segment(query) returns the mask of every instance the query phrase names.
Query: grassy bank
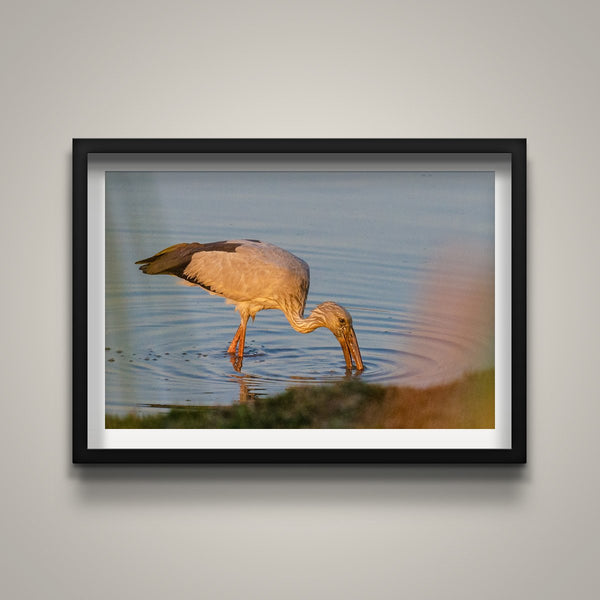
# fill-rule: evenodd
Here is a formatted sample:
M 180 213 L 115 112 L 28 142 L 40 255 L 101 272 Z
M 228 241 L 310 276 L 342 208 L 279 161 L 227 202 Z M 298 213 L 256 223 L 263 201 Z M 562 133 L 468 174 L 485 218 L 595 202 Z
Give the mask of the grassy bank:
M 142 416 L 132 414 L 125 416 L 106 415 L 106 428 L 149 428 L 153 429 L 174 428 L 494 428 L 494 370 L 489 370 L 467 375 L 452 383 L 423 389 L 404 387 L 386 387 L 354 381 L 327 386 L 292 388 L 277 396 L 259 399 L 249 403 L 225 406 L 173 408 L 167 413 Z

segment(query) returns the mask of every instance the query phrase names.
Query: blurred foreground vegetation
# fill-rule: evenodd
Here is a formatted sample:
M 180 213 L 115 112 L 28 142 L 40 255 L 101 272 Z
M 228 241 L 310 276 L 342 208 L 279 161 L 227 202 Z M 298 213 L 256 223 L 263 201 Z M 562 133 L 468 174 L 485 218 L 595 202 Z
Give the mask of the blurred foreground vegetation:
M 326 386 L 292 388 L 279 395 L 230 406 L 201 406 L 173 408 L 167 413 L 139 416 L 132 414 L 125 416 L 106 415 L 106 428 L 148 428 L 152 429 L 175 428 L 428 428 L 494 428 L 494 369 L 466 375 L 455 382 L 423 389 L 407 387 L 385 387 L 356 380 Z

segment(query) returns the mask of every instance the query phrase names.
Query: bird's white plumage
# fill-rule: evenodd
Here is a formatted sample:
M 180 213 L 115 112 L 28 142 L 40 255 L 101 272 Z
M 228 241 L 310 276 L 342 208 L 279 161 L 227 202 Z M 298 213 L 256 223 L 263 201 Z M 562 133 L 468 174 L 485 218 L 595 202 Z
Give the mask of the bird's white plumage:
M 234 251 L 225 252 L 219 251 L 198 252 L 194 254 L 184 272 L 186 277 L 196 281 L 211 292 L 223 296 L 237 305 L 240 310 L 246 308 L 252 316 L 261 309 L 274 308 L 293 310 L 299 315 L 303 314 L 310 281 L 309 267 L 307 263 L 289 252 L 270 243 L 245 240 L 227 240 L 227 244 L 239 244 Z

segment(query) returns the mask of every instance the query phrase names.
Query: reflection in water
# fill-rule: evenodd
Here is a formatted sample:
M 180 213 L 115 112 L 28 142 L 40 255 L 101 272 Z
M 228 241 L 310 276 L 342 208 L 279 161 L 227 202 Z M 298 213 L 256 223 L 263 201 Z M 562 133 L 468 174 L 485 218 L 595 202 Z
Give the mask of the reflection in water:
M 229 353 L 229 356 L 231 364 L 233 368 L 236 372 L 240 372 L 243 364 L 243 359 L 244 358 L 240 357 L 236 354 Z
M 237 357 L 230 355 L 230 358 L 232 365 L 236 371 L 236 373 L 226 375 L 231 382 L 239 384 L 239 403 L 247 403 L 252 402 L 261 395 L 257 386 L 257 382 L 252 381 L 252 376 L 243 374 L 236 367 L 236 361 L 240 362 Z
M 254 401 L 258 398 L 265 395 L 265 386 L 262 378 L 241 372 L 229 373 L 226 377 L 232 382 L 236 382 L 239 386 L 239 403 L 250 403 Z M 287 384 L 290 388 L 292 383 L 302 386 L 318 383 L 314 377 L 288 375 L 289 379 Z M 336 381 L 347 381 L 360 378 L 362 373 L 346 368 L 344 376 L 336 379 Z M 235 368 L 236 357 L 230 355 L 231 364 Z
M 170 407 L 251 402 L 257 397 L 279 393 L 291 386 L 328 384 L 348 377 L 338 342 L 327 329 L 319 329 L 307 336 L 293 331 L 280 311 L 261 311 L 248 328 L 243 366 L 239 373 L 226 350 L 240 319 L 221 297 L 211 296 L 197 288 L 174 285 L 172 277 L 147 277 L 137 270 L 134 261 L 172 243 L 239 238 L 263 239 L 290 250 L 312 266 L 308 311 L 329 298 L 336 298 L 351 313 L 366 371 L 350 376 L 381 384 L 424 386 L 454 378 L 460 371 L 493 366 L 494 174 L 490 173 L 108 173 L 106 179 L 106 263 L 105 382 L 107 413 L 150 412 Z M 235 215 L 246 215 L 243 224 Z

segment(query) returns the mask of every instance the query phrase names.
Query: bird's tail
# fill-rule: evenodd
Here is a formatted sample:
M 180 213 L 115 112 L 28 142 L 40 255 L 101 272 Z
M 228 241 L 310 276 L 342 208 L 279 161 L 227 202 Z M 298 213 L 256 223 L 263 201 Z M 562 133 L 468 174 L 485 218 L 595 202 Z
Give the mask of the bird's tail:
M 138 261 L 134 264 L 140 264 L 140 270 L 147 274 L 169 274 L 181 276 L 180 274 L 190 261 L 191 256 L 198 248 L 202 244 L 196 244 L 180 243 L 164 249 L 153 256 Z

